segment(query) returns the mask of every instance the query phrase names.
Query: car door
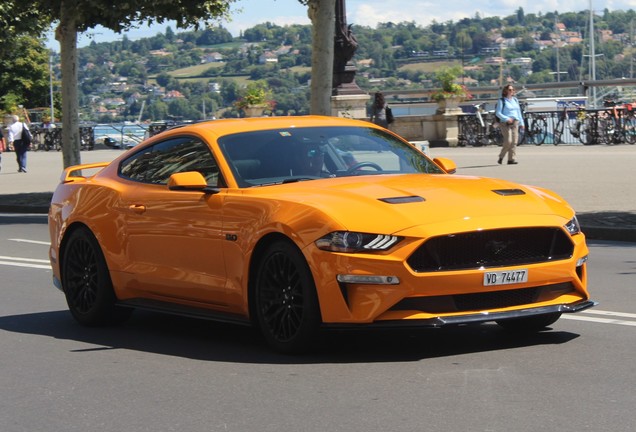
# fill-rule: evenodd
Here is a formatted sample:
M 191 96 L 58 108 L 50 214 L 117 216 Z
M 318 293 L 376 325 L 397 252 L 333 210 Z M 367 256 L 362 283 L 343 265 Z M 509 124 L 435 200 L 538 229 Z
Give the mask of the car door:
M 126 255 L 129 261 L 125 270 L 129 273 L 128 289 L 137 291 L 156 299 L 182 300 L 216 305 L 222 308 L 226 305 L 225 281 L 226 277 L 223 249 L 222 224 L 222 208 L 224 193 L 212 194 L 196 191 L 168 190 L 167 183 L 170 175 L 177 172 L 198 171 L 206 178 L 210 186 L 219 186 L 219 168 L 207 145 L 196 137 L 178 137 L 162 142 L 134 155 L 122 163 L 120 175 L 138 180 L 138 186 L 128 196 L 124 239 Z

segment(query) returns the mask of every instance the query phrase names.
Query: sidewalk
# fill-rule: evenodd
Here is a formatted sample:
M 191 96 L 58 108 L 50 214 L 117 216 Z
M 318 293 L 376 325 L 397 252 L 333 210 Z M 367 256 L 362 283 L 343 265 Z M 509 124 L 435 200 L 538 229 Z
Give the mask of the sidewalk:
M 636 185 L 634 181 L 633 168 L 636 164 L 636 146 L 625 145 L 615 146 L 524 146 L 519 147 L 517 153 L 518 165 L 500 165 L 496 163 L 499 147 L 461 148 L 431 148 L 431 157 L 448 157 L 454 160 L 458 167 L 457 174 L 495 177 L 554 190 L 570 202 L 575 209 L 583 230 L 588 239 L 636 242 Z M 9 153 L 3 154 L 0 176 L 0 213 L 35 213 L 46 214 L 52 194 L 59 180 L 63 165 L 61 152 L 28 152 L 28 174 L 18 173 L 14 155 Z M 82 163 L 109 161 L 121 154 L 122 150 L 95 150 L 82 152 Z

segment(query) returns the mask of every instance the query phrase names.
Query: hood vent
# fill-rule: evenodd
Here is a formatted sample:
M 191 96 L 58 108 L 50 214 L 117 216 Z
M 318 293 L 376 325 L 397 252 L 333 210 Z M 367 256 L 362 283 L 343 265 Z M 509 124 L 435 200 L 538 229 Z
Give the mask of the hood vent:
M 520 189 L 498 189 L 492 191 L 496 193 L 503 196 L 522 195 L 526 195 L 524 191 Z
M 402 204 L 407 203 L 422 202 L 426 200 L 422 197 L 418 196 L 405 196 L 401 197 L 395 197 L 383 198 L 379 198 L 379 200 L 390 204 Z

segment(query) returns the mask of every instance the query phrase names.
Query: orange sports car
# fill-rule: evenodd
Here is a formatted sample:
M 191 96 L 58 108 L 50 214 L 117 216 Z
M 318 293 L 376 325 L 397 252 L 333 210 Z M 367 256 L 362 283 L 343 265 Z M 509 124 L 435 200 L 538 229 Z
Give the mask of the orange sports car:
M 55 285 L 64 292 L 72 316 L 83 325 L 98 325 L 120 321 L 136 308 L 256 325 L 271 346 L 283 352 L 297 352 L 308 348 L 320 327 L 403 326 L 439 326 L 493 321 L 510 330 L 540 330 L 557 320 L 562 313 L 580 311 L 594 305 L 586 288 L 588 248 L 572 208 L 562 198 L 547 190 L 496 179 L 452 175 L 456 167 L 450 159 L 432 159 L 399 136 L 367 122 L 331 117 L 310 116 L 219 120 L 177 127 L 154 136 L 109 163 L 80 165 L 65 169 L 49 210 L 50 254 Z

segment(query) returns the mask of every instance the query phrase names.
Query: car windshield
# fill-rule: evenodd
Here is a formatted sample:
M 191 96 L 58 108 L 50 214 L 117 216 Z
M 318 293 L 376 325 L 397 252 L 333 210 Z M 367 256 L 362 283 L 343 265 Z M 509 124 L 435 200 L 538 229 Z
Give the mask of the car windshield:
M 416 149 L 392 135 L 379 129 L 363 127 L 309 127 L 254 131 L 229 135 L 219 139 L 219 145 L 234 174 L 240 187 L 261 186 L 322 178 L 369 175 L 420 173 L 440 174 L 444 172 Z

